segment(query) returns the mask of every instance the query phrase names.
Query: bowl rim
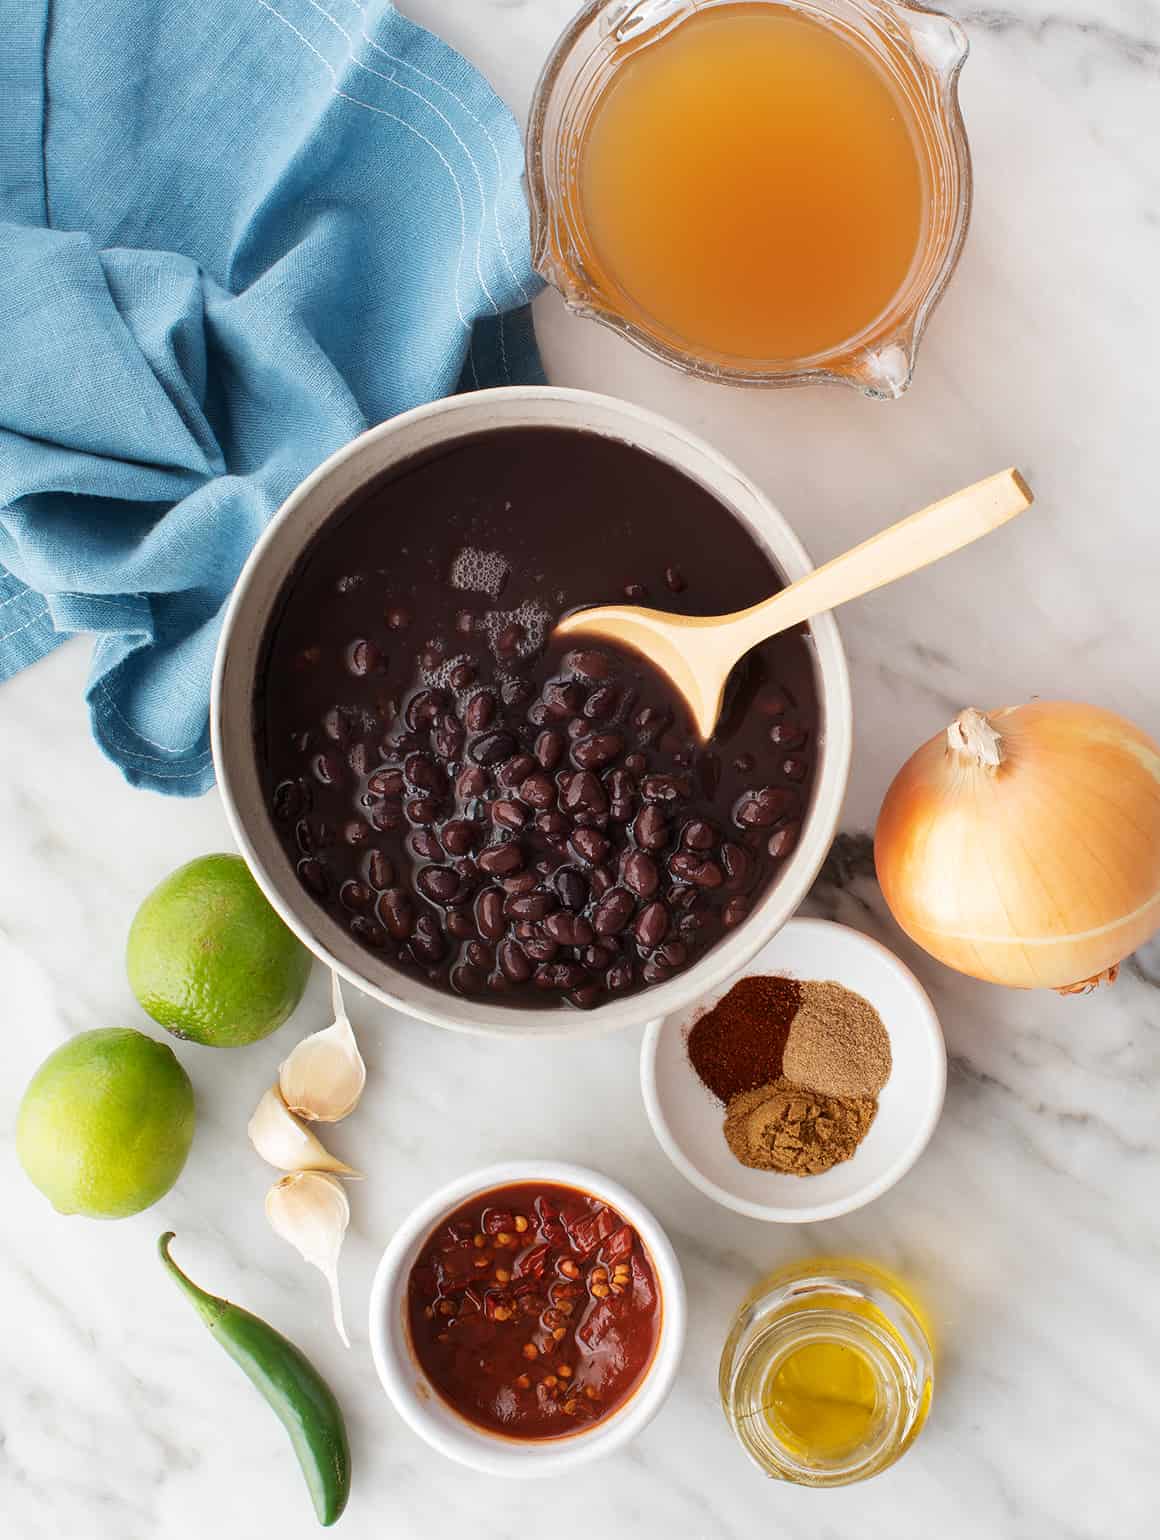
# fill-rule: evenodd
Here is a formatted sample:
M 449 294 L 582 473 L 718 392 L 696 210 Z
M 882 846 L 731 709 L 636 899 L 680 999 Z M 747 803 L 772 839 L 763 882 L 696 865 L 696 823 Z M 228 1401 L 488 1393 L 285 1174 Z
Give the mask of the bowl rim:
M 557 1159 L 530 1159 L 497 1163 L 461 1174 L 426 1196 L 400 1222 L 377 1264 L 370 1294 L 367 1330 L 378 1380 L 398 1413 L 415 1434 L 443 1455 L 487 1474 L 531 1478 L 552 1476 L 610 1454 L 636 1436 L 652 1420 L 670 1393 L 680 1366 L 687 1329 L 687 1296 L 682 1269 L 670 1239 L 652 1212 L 619 1182 L 593 1169 Z M 401 1316 L 401 1304 L 410 1268 L 425 1239 L 441 1218 L 472 1196 L 515 1183 L 536 1181 L 574 1187 L 610 1203 L 639 1232 L 653 1263 L 662 1301 L 661 1329 L 654 1355 L 640 1383 L 618 1410 L 589 1430 L 557 1440 L 518 1440 L 487 1432 L 459 1415 L 432 1389 L 429 1401 L 415 1391 L 423 1373 L 411 1354 Z M 443 1413 L 434 1417 L 428 1407 Z
M 930 995 L 910 968 L 889 948 L 875 938 L 838 922 L 812 917 L 794 917 L 778 933 L 820 932 L 834 942 L 834 932 L 843 933 L 836 946 L 861 947 L 875 954 L 897 974 L 915 1002 L 915 1027 L 923 1034 L 931 1051 L 933 1079 L 924 1111 L 906 1148 L 884 1171 L 847 1197 L 824 1203 L 792 1208 L 772 1203 L 763 1204 L 736 1195 L 707 1176 L 686 1153 L 668 1121 L 657 1090 L 656 1063 L 661 1036 L 683 1026 L 689 1007 L 646 1024 L 639 1055 L 641 1091 L 648 1119 L 659 1144 L 674 1166 L 693 1186 L 720 1205 L 746 1217 L 772 1223 L 803 1224 L 835 1218 L 859 1210 L 887 1192 L 916 1164 L 929 1142 L 941 1116 L 945 1099 L 947 1064 L 945 1038 Z
M 751 915 L 687 970 L 667 982 L 583 1011 L 565 1008 L 506 1007 L 453 994 L 380 964 L 390 982 L 378 982 L 358 966 L 363 948 L 312 901 L 296 882 L 285 881 L 264 857 L 249 826 L 259 810 L 244 811 L 232 768 L 230 740 L 236 729 L 250 745 L 249 716 L 253 679 L 237 682 L 233 656 L 252 633 L 263 634 L 269 611 L 254 594 L 271 563 L 280 562 L 283 546 L 297 560 L 311 536 L 295 528 L 295 518 L 339 472 L 366 461 L 368 480 L 414 452 L 383 456 L 384 447 L 437 419 L 446 419 L 440 442 L 533 422 L 614 436 L 664 460 L 661 443 L 685 458 L 666 461 L 700 481 L 703 486 L 750 529 L 790 580 L 814 570 L 812 560 L 783 514 L 756 484 L 709 443 L 662 415 L 608 395 L 556 386 L 497 387 L 443 399 L 411 409 L 364 432 L 331 455 L 292 491 L 255 544 L 234 587 L 221 628 L 213 668 L 210 707 L 211 743 L 221 802 L 232 837 L 264 895 L 283 921 L 313 955 L 354 987 L 398 1011 L 445 1028 L 474 1034 L 544 1038 L 596 1036 L 676 1011 L 738 971 L 788 920 L 808 891 L 829 850 L 844 804 L 852 757 L 853 715 L 848 667 L 836 620 L 828 611 L 810 622 L 824 736 L 811 802 L 797 849 Z

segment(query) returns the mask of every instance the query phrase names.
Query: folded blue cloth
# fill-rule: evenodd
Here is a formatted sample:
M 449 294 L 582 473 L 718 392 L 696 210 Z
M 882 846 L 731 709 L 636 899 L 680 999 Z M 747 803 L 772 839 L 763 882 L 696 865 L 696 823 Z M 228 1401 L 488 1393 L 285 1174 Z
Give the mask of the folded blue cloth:
M 456 389 L 541 378 L 526 304 L 533 290 L 519 135 L 509 114 L 470 64 L 378 0 L 0 0 L 0 680 L 42 656 L 70 632 L 96 633 L 88 700 L 95 739 L 131 782 L 173 794 L 197 795 L 213 783 L 206 711 L 212 660 L 224 604 L 254 540 L 290 490 L 325 457 L 370 424 Z

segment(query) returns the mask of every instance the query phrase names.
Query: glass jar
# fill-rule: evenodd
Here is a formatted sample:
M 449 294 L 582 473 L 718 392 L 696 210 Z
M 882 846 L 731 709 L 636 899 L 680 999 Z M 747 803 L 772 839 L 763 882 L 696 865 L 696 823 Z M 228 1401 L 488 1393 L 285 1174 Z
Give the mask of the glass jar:
M 754 1290 L 736 1316 L 720 1359 L 719 1386 L 725 1415 L 745 1452 L 768 1476 L 801 1485 L 828 1488 L 865 1479 L 887 1469 L 907 1450 L 925 1423 L 933 1390 L 933 1347 L 919 1307 L 897 1279 L 869 1263 L 814 1259 L 779 1270 Z
M 685 343 L 648 319 L 600 268 L 583 216 L 578 178 L 582 149 L 595 106 L 616 75 L 637 52 L 696 15 L 739 0 L 589 0 L 560 38 L 538 83 L 529 120 L 527 156 L 535 267 L 575 312 L 602 322 L 657 358 L 696 376 L 748 385 L 781 386 L 820 382 L 849 384 L 873 397 L 896 398 L 908 387 L 923 330 L 958 261 L 968 226 L 971 200 L 970 157 L 957 94 L 958 77 L 969 48 L 958 23 L 911 0 L 744 0 L 749 6 L 775 5 L 827 23 L 868 50 L 908 107 L 924 188 L 924 218 L 917 251 L 901 289 L 870 324 L 825 352 L 802 358 L 731 357 Z

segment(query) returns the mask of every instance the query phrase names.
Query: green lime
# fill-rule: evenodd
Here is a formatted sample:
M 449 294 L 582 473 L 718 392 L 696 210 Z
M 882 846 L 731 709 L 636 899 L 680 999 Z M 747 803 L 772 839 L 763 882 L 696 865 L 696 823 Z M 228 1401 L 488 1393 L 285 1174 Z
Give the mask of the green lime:
M 16 1133 L 17 1153 L 27 1175 L 61 1213 L 97 1218 L 120 1218 L 139 1212 L 157 1201 L 174 1185 L 186 1161 L 195 1128 L 194 1096 L 190 1080 L 170 1047 L 131 1028 L 86 1031 L 64 1044 L 45 1060 L 28 1086 L 19 1110 Z
M 171 874 L 143 901 L 130 929 L 126 954 L 129 982 L 142 1008 L 173 1035 L 211 1046 L 231 1047 L 252 1043 L 269 1035 L 289 1017 L 301 999 L 310 969 L 310 956 L 272 909 L 239 856 L 220 853 L 196 859 Z

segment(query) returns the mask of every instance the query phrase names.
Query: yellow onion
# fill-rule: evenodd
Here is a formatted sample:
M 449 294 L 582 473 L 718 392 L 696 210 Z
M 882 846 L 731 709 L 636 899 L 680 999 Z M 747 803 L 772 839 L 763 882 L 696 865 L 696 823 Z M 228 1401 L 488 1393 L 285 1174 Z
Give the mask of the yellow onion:
M 875 838 L 876 870 L 887 904 L 906 935 L 943 963 L 971 976 L 1019 988 L 1049 987 L 1071 992 L 1115 977 L 1117 965 L 1160 928 L 1160 748 L 1138 728 L 1110 711 L 1072 702 L 1039 701 L 989 712 L 965 709 L 948 729 L 919 748 L 894 779 L 882 807 Z

